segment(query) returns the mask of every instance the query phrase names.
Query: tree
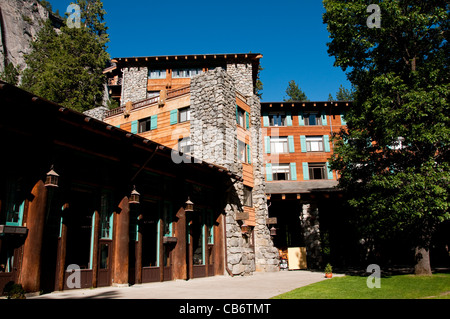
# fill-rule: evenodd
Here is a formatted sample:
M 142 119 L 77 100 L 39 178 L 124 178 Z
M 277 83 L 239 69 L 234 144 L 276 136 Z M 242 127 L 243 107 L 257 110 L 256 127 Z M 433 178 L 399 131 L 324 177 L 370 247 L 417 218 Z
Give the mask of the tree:
M 358 212 L 357 222 L 362 233 L 372 237 L 385 238 L 392 234 L 402 234 L 409 237 L 415 250 L 415 274 L 431 274 L 429 254 L 431 238 L 436 227 L 442 222 L 449 219 L 450 152 L 449 61 L 449 4 L 444 0 L 429 1 L 411 0 L 376 1 L 380 7 L 381 27 L 372 28 L 371 19 L 376 17 L 367 12 L 367 1 L 361 0 L 351 1 L 323 0 L 326 11 L 323 18 L 330 34 L 331 41 L 328 45 L 328 53 L 335 58 L 335 66 L 340 66 L 344 70 L 355 89 L 353 106 L 346 114 L 347 129 L 340 132 L 335 138 L 335 150 L 330 167 L 340 172 L 339 186 L 346 191 L 350 203 Z
M 15 67 L 12 63 L 6 63 L 5 67 L 3 72 L 0 72 L 0 80 L 1 80 L 13 85 L 17 85 L 19 81 L 20 71 L 19 69 Z
M 337 93 L 336 94 L 336 100 L 339 101 L 349 101 L 353 100 L 353 92 L 348 89 L 344 88 L 342 84 L 341 84 Z
M 288 86 L 286 90 L 287 98 L 285 96 L 284 100 L 285 102 L 298 101 L 308 101 L 306 94 L 301 90 L 295 82 L 296 81 L 293 80 L 289 81 Z
M 103 99 L 105 78 L 102 72 L 109 58 L 106 52 L 106 44 L 109 40 L 106 27 L 103 21 L 104 13 L 101 1 L 95 0 L 79 0 L 82 23 L 80 28 L 72 28 L 63 25 L 59 34 L 54 30 L 49 20 L 38 34 L 38 40 L 33 43 L 32 51 L 26 58 L 27 67 L 24 72 L 22 86 L 33 93 L 67 107 L 81 112 L 101 105 Z
M 264 67 L 263 69 L 259 63 L 258 68 L 258 70 L 256 82 L 255 87 L 255 95 L 257 95 L 261 100 L 262 96 L 263 84 L 260 78 L 260 74 L 264 69 Z

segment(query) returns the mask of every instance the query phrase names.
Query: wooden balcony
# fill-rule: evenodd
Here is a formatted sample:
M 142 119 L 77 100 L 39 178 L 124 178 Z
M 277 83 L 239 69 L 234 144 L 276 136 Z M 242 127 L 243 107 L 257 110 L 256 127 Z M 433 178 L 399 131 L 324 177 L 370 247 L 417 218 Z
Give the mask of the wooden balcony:
M 162 96 L 158 95 L 153 97 L 141 100 L 133 103 L 130 111 L 134 111 L 134 110 L 148 106 L 154 104 L 160 103 L 161 97 Z M 167 91 L 166 96 L 166 100 L 167 100 L 183 95 L 190 93 L 190 86 L 183 87 Z M 125 110 L 125 105 L 117 108 L 107 111 L 105 115 L 105 118 L 111 117 L 123 113 Z

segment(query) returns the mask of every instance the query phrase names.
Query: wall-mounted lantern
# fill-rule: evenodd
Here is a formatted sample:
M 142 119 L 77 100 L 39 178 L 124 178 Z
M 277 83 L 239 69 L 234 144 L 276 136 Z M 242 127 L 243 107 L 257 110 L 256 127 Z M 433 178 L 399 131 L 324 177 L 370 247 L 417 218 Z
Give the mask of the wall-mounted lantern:
M 276 236 L 277 234 L 276 228 L 273 226 L 270 228 L 270 236 Z
M 194 203 L 191 201 L 190 200 L 189 196 L 188 199 L 185 204 L 186 204 L 185 211 L 186 212 L 193 212 L 194 210 Z
M 137 192 L 135 186 L 133 186 L 133 190 L 130 195 L 129 202 L 129 204 L 140 204 L 140 193 Z
M 47 187 L 59 187 L 59 174 L 58 174 L 54 171 L 54 167 L 52 164 L 50 171 L 47 173 L 45 182 L 44 186 Z

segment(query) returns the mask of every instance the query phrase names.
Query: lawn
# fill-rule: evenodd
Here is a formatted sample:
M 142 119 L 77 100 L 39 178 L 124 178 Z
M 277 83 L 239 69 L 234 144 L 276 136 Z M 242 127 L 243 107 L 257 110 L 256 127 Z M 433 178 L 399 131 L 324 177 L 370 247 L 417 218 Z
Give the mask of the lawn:
M 432 276 L 424 276 L 402 275 L 386 277 L 381 277 L 381 288 L 368 288 L 366 282 L 368 277 L 352 276 L 336 277 L 290 291 L 286 293 L 273 297 L 273 299 L 408 299 L 427 298 L 450 299 L 450 274 L 435 274 Z

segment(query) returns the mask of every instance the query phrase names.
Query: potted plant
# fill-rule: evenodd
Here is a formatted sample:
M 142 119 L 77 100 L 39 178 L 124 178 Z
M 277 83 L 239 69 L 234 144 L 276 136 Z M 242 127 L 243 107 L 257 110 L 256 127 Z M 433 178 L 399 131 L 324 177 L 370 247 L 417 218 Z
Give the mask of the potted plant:
M 332 267 L 330 263 L 328 263 L 325 268 L 325 277 L 328 278 L 332 278 Z

